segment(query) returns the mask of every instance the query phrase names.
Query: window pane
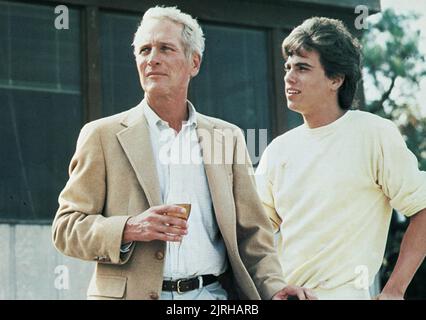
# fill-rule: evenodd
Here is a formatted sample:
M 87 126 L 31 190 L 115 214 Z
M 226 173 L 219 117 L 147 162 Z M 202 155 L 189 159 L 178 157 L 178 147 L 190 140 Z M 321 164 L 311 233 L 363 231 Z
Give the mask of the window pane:
M 199 75 L 192 80 L 191 95 L 198 110 L 203 113 L 221 118 L 236 124 L 244 129 L 253 128 L 270 128 L 269 111 L 270 104 L 269 93 L 269 84 L 271 80 L 268 73 L 267 35 L 265 31 L 259 30 L 219 26 L 203 24 L 203 28 L 206 39 L 206 48 Z
M 0 219 L 20 219 L 24 220 L 39 219 L 51 220 L 57 208 L 57 197 L 66 182 L 68 164 L 75 147 L 75 143 L 82 121 L 82 102 L 80 88 L 80 19 L 78 10 L 69 9 L 69 29 L 57 30 L 54 26 L 55 15 L 53 6 L 19 4 L 7 2 L 0 2 L 0 108 L 1 112 L 0 123 L 0 138 L 2 149 L 0 160 Z
M 101 41 L 102 79 L 103 116 L 111 115 L 131 108 L 139 103 L 143 97 L 143 91 L 141 88 L 138 75 L 132 46 L 133 36 L 136 31 L 141 18 L 140 16 L 127 15 L 110 13 L 101 13 L 100 17 L 101 31 L 100 37 Z

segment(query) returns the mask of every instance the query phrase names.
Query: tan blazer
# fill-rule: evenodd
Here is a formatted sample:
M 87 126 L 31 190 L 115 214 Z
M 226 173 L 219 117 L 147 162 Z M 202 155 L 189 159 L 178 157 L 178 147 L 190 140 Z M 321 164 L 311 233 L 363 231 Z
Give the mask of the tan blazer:
M 165 245 L 164 241 L 135 242 L 129 253 L 119 255 L 123 230 L 128 218 L 143 212 L 152 206 L 161 205 L 160 189 L 153 156 L 147 121 L 140 105 L 125 112 L 92 122 L 84 126 L 78 139 L 76 150 L 69 167 L 69 180 L 59 197 L 59 207 L 52 226 L 53 240 L 56 248 L 65 255 L 98 262 L 88 290 L 88 297 L 96 299 L 158 299 L 162 286 Z M 223 284 L 228 290 L 235 289 L 239 299 L 269 299 L 285 285 L 274 246 L 271 226 L 256 192 L 250 161 L 243 164 L 208 164 L 206 160 L 213 158 L 212 147 L 225 149 L 226 139 L 231 142 L 231 153 L 241 147 L 247 156 L 244 138 L 241 132 L 235 137 L 230 134 L 231 129 L 239 129 L 233 125 L 221 120 L 197 114 L 197 133 L 209 132 L 215 143 L 209 143 L 208 139 L 200 140 L 206 172 L 217 222 L 226 246 L 229 262 L 228 282 Z

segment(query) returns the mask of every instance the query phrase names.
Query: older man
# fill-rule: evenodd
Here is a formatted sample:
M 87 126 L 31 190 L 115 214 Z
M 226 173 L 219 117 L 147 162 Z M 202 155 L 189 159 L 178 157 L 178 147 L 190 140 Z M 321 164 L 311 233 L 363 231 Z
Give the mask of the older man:
M 89 123 L 82 129 L 70 167 L 70 178 L 59 198 L 60 205 L 53 224 L 53 240 L 57 248 L 64 254 L 86 260 L 97 261 L 97 266 L 88 290 L 88 298 L 143 299 L 223 299 L 231 298 L 252 299 L 285 299 L 290 295 L 296 295 L 301 299 L 313 298 L 308 290 L 285 284 L 273 243 L 269 223 L 256 192 L 249 161 L 237 161 L 237 150 L 243 150 L 243 159 L 248 159 L 244 138 L 237 127 L 226 122 L 199 114 L 187 99 L 189 81 L 199 72 L 204 46 L 203 33 L 196 20 L 174 8 L 154 7 L 146 12 L 134 38 L 134 52 L 141 85 L 146 96 L 138 106 L 123 113 Z M 188 221 L 179 217 L 185 213 L 181 203 L 191 203 L 191 210 Z M 231 152 L 231 163 L 218 161 Z

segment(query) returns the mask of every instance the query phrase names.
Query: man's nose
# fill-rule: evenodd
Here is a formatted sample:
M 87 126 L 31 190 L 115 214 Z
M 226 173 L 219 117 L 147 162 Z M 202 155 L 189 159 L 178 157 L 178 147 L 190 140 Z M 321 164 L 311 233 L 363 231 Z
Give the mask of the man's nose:
M 293 69 L 291 69 L 287 71 L 286 72 L 284 76 L 284 82 L 287 83 L 295 83 L 296 81 L 295 75 L 294 74 Z
M 156 48 L 152 48 L 152 49 L 149 54 L 147 58 L 147 61 L 149 65 L 156 65 L 160 64 L 160 59 L 158 50 Z

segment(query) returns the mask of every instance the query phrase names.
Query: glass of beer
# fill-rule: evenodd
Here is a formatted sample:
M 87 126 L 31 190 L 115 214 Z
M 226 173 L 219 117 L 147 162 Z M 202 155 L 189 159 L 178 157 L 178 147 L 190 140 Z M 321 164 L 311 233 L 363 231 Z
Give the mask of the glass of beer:
M 174 216 L 184 219 L 184 220 L 188 220 L 189 216 L 190 216 L 191 208 L 191 204 L 189 203 L 179 203 L 174 205 L 181 207 L 185 209 L 185 213 L 173 213 L 173 217 Z
M 169 213 L 167 214 L 176 217 L 181 218 L 187 221 L 189 218 L 191 210 L 191 203 L 175 203 L 174 205 L 181 207 L 185 209 L 185 213 L 179 213 L 173 212 L 174 213 Z M 174 245 L 177 245 L 179 251 L 179 255 L 180 253 L 182 242 L 184 238 L 183 237 L 182 241 Z

